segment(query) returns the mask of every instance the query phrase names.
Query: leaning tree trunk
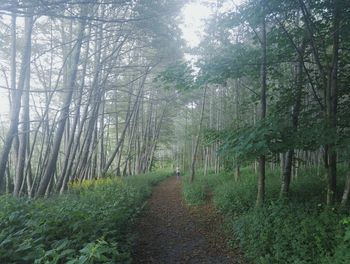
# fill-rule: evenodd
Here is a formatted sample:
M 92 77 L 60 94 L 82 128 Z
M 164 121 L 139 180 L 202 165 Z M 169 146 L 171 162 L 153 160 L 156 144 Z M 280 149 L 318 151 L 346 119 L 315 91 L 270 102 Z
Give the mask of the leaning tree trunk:
M 124 127 L 119 140 L 117 144 L 106 163 L 106 164 L 102 171 L 101 176 L 105 176 L 107 173 L 114 160 L 120 149 L 122 144 L 123 144 L 127 130 L 130 124 L 130 122 L 132 118 L 138 107 L 139 101 L 146 81 L 148 74 L 149 69 L 147 68 L 146 72 L 144 76 L 141 84 L 136 98 L 132 108 L 127 114 Z
M 83 40 L 86 21 L 84 20 L 80 23 L 79 34 L 77 40 L 72 62 L 73 64 L 71 70 L 72 72 L 69 79 L 67 86 L 67 92 L 63 102 L 63 107 L 61 110 L 60 115 L 58 121 L 58 125 L 53 143 L 52 150 L 49 157 L 47 166 L 44 174 L 40 182 L 38 190 L 35 196 L 43 196 L 52 178 L 55 171 L 56 167 L 57 160 L 62 138 L 64 132 L 67 119 L 69 115 L 69 111 L 73 93 L 77 75 L 79 61 L 81 48 Z
M 158 123 L 158 125 L 157 127 L 155 122 L 155 127 L 154 136 L 152 140 L 152 144 L 147 162 L 148 162 L 147 167 L 144 168 L 147 169 L 143 172 L 149 172 L 151 171 L 154 158 L 155 151 L 157 146 L 157 144 L 160 134 L 161 129 L 163 124 L 163 120 L 167 109 L 167 107 L 166 105 L 161 115 L 160 119 Z

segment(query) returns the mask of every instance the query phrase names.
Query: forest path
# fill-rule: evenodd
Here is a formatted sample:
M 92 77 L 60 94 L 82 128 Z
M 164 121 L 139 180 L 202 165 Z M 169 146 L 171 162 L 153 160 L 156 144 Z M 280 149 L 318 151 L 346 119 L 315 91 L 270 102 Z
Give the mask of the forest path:
M 171 177 L 155 187 L 146 209 L 139 221 L 137 227 L 138 237 L 133 258 L 135 264 L 144 263 L 170 264 L 177 263 L 201 264 L 212 263 L 224 264 L 229 263 L 243 263 L 238 253 L 236 257 L 227 250 L 225 240 L 218 230 L 222 220 L 215 212 L 211 205 L 194 208 L 188 208 L 182 200 L 181 193 L 181 180 L 177 180 L 176 177 Z

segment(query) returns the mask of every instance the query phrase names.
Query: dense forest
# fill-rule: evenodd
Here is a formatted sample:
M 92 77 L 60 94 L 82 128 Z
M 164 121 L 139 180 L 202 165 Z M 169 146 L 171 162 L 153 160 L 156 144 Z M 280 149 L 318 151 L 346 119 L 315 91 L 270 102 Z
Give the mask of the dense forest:
M 239 248 L 248 263 L 350 263 L 350 217 L 349 213 L 350 169 L 350 2 L 339 0 L 251 0 L 242 1 L 222 0 L 200 1 L 170 0 L 0 0 L 0 229 L 0 263 L 132 263 L 135 245 L 134 228 L 154 185 L 174 174 L 177 166 L 183 175 L 181 196 L 188 205 L 194 207 L 211 204 L 224 219 L 223 229 L 230 248 Z M 183 9 L 194 1 L 210 9 L 198 46 L 189 46 L 183 35 Z

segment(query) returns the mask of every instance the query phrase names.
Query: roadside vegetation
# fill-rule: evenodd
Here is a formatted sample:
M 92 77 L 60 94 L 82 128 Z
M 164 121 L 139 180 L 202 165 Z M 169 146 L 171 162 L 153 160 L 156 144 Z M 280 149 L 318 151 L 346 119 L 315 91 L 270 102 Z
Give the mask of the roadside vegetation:
M 33 200 L 15 198 L 11 196 L 1 196 L 0 201 L 0 263 L 67 263 L 71 264 L 94 263 L 131 263 L 131 250 L 133 242 L 132 226 L 136 217 L 143 207 L 146 199 L 151 194 L 151 187 L 158 182 L 166 178 L 170 173 L 162 171 L 146 175 L 123 178 L 110 178 L 85 181 L 81 184 L 72 184 L 69 192 L 63 195 Z
M 206 176 L 200 172 L 196 181 L 191 185 L 185 176 L 183 190 L 183 196 L 187 203 L 194 205 L 206 204 L 211 199 L 218 211 L 225 215 L 226 223 L 224 227 L 225 231 L 229 237 L 233 247 L 240 246 L 248 259 L 254 263 L 348 263 L 350 256 L 350 219 L 348 213 L 348 208 L 337 206 L 327 206 L 324 198 L 326 192 L 324 174 L 322 170 L 314 168 L 303 169 L 296 180 L 295 178 L 291 185 L 291 192 L 288 200 L 279 199 L 280 183 L 280 176 L 279 171 L 268 170 L 266 181 L 267 192 L 265 205 L 260 208 L 255 208 L 256 188 L 256 175 L 250 167 L 241 169 L 241 177 L 237 182 L 231 173 L 222 173 L 218 175 L 210 173 Z M 341 183 L 338 185 L 343 185 L 345 179 L 340 179 Z M 341 192 L 336 194 L 341 197 Z

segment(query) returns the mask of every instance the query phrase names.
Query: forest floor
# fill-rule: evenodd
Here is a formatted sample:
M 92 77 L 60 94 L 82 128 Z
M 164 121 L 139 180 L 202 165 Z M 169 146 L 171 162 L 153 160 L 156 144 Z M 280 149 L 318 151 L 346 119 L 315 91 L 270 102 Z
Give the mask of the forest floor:
M 181 180 L 177 180 L 176 177 L 171 177 L 154 188 L 153 193 L 144 212 L 137 223 L 137 230 L 138 236 L 133 258 L 135 264 L 142 263 L 172 264 L 175 263 L 201 264 L 212 263 L 224 264 L 229 263 L 236 264 L 245 263 L 240 253 L 228 248 L 225 236 L 221 231 L 222 217 L 216 213 L 211 203 L 202 206 L 192 207 L 187 207 L 182 199 L 181 190 Z

